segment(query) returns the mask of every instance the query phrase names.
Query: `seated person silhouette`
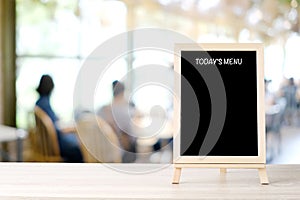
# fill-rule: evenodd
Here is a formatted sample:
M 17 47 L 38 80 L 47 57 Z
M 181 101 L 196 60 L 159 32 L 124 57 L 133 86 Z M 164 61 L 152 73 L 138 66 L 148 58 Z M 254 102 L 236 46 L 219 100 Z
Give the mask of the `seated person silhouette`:
M 66 132 L 66 130 L 71 130 L 69 129 L 64 129 L 59 128 L 58 124 L 59 120 L 52 108 L 50 104 L 50 98 L 52 91 L 54 87 L 54 83 L 50 75 L 43 75 L 40 80 L 38 88 L 36 89 L 39 94 L 39 98 L 36 103 L 36 105 L 42 109 L 51 119 L 55 127 L 59 144 L 60 151 L 61 155 L 65 162 L 83 162 L 83 159 L 79 143 L 75 134 L 70 132 Z
M 102 117 L 114 130 L 118 136 L 121 145 L 123 150 L 122 162 L 128 163 L 130 162 L 134 162 L 136 158 L 136 139 L 133 128 L 132 129 L 131 119 L 134 114 L 134 106 L 126 100 L 124 96 L 125 88 L 124 84 L 116 80 L 112 84 L 113 95 L 113 99 L 110 105 L 103 106 L 98 112 L 98 115 Z

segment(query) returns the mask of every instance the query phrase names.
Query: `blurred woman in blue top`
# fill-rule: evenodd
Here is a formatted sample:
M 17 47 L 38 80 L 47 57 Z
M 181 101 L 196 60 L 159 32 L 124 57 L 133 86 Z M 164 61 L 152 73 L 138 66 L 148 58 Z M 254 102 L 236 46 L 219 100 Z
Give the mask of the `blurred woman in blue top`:
M 55 127 L 59 144 L 61 156 L 64 158 L 65 162 L 83 162 L 82 153 L 81 153 L 79 144 L 76 135 L 73 133 L 67 133 L 61 130 L 58 126 L 58 122 L 59 120 L 52 108 L 50 104 L 50 98 L 54 85 L 53 79 L 48 75 L 43 75 L 40 80 L 39 85 L 37 89 L 37 91 L 39 94 L 39 99 L 37 100 L 36 105 L 41 108 L 44 112 L 46 112 L 51 119 Z

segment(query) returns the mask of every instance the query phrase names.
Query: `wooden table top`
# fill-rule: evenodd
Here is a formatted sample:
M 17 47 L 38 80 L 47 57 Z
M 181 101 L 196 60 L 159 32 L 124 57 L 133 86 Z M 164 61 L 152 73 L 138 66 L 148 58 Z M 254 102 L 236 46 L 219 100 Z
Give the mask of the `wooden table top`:
M 12 127 L 1 125 L 0 126 L 0 142 L 8 142 L 17 140 L 18 138 L 22 139 L 26 137 L 27 136 L 27 132 L 21 129 L 19 129 Z
M 12 200 L 17 199 L 73 199 L 77 200 L 82 199 L 177 199 L 300 199 L 300 165 L 268 165 L 267 169 L 270 185 L 260 185 L 257 169 L 228 169 L 228 173 L 224 175 L 220 174 L 218 169 L 190 168 L 182 169 L 181 184 L 175 185 L 171 184 L 173 172 L 173 165 L 147 164 L 114 164 L 106 165 L 100 164 L 34 163 L 0 163 L 0 199 Z M 136 174 L 126 173 L 129 169 L 131 171 L 141 171 L 146 173 Z M 156 172 L 148 173 L 144 171 L 156 168 Z

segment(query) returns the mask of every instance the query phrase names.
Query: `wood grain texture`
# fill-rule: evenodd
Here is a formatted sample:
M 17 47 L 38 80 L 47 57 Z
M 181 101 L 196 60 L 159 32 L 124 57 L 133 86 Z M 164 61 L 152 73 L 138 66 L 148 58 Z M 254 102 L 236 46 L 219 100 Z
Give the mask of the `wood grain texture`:
M 154 164 L 114 164 L 106 165 L 97 163 L 81 164 L 53 163 L 0 163 L 0 199 L 14 200 L 19 199 L 94 199 L 149 199 L 153 198 L 160 199 L 299 199 L 300 195 L 300 165 L 272 165 L 267 167 L 270 185 L 260 185 L 257 180 L 258 176 L 257 169 L 228 169 L 225 176 L 220 176 L 219 169 L 212 169 L 186 168 L 182 174 L 180 184 L 171 184 L 174 167 L 170 165 L 161 165 L 162 169 L 152 173 L 132 174 L 121 172 L 111 169 L 111 167 L 124 170 L 129 169 L 154 169 L 159 167 Z

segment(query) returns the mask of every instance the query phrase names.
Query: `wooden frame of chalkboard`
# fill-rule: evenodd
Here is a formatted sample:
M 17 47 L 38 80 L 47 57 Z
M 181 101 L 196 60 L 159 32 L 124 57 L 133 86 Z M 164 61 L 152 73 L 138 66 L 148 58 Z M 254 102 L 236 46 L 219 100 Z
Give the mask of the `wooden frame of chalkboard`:
M 252 152 L 248 153 L 246 148 L 241 150 L 239 154 L 239 149 L 226 151 L 226 141 L 218 150 L 208 149 L 215 153 L 205 152 L 203 155 L 200 148 L 199 154 L 195 155 L 195 151 L 185 150 L 190 147 L 185 147 L 184 152 L 182 144 L 184 140 L 185 132 L 182 128 L 182 116 L 187 116 L 182 113 L 182 78 L 175 78 L 175 92 L 180 97 L 174 97 L 174 130 L 180 130 L 174 133 L 173 150 L 173 161 L 175 170 L 174 172 L 173 183 L 179 183 L 181 168 L 188 167 L 207 167 L 220 168 L 222 172 L 226 172 L 226 168 L 257 168 L 259 171 L 260 180 L 262 184 L 268 184 L 268 180 L 265 165 L 266 161 L 265 134 L 264 90 L 263 44 L 257 43 L 212 43 L 208 44 L 176 44 L 175 48 L 174 67 L 175 73 L 182 77 L 182 62 L 188 61 L 193 67 L 204 67 L 218 66 L 217 70 L 222 71 L 221 67 L 234 68 L 234 64 L 239 65 L 237 54 L 244 58 L 244 69 L 251 68 L 252 72 L 247 77 L 252 75 L 249 80 L 252 84 L 245 85 L 251 87 L 254 95 L 256 95 L 256 101 L 252 104 L 257 108 L 253 111 L 255 116 L 251 120 L 251 124 L 247 124 L 245 128 L 253 126 L 253 134 L 251 133 L 254 139 L 252 139 L 254 148 Z M 233 55 L 232 65 L 227 61 L 229 55 Z M 216 78 L 212 75 L 206 80 L 201 73 L 205 85 L 209 78 Z M 229 120 L 225 121 L 228 116 L 224 115 L 224 129 Z M 210 98 L 214 97 L 211 93 L 214 89 L 213 87 L 209 90 Z M 227 128 L 229 132 L 233 126 L 233 122 Z M 217 141 L 222 137 L 222 130 L 218 136 Z M 204 145 L 204 138 L 202 141 L 197 143 L 201 145 Z M 227 93 L 227 87 L 226 89 L 225 96 L 231 95 L 231 93 Z M 223 152 L 230 152 L 229 155 L 223 155 Z M 228 108 L 230 113 L 233 106 Z M 237 143 L 244 142 L 237 139 Z M 241 135 L 244 131 L 239 129 Z M 209 113 L 212 115 L 212 108 Z M 237 132 L 233 127 L 232 131 Z M 251 61 L 251 65 L 246 63 Z M 233 86 L 229 84 L 228 88 Z M 222 58 L 223 52 L 225 56 Z M 193 145 L 195 143 L 187 143 Z M 190 70 L 185 68 L 185 71 Z M 212 116 L 210 121 L 213 121 Z M 242 68 L 235 68 L 240 70 Z M 177 102 L 179 98 L 181 101 Z M 241 116 L 245 115 L 244 112 Z M 247 61 L 247 55 L 249 58 Z M 236 83 L 237 85 L 242 83 Z M 192 137 L 190 135 L 186 137 Z M 223 79 L 227 77 L 222 77 Z M 245 153 L 245 155 L 240 154 Z

